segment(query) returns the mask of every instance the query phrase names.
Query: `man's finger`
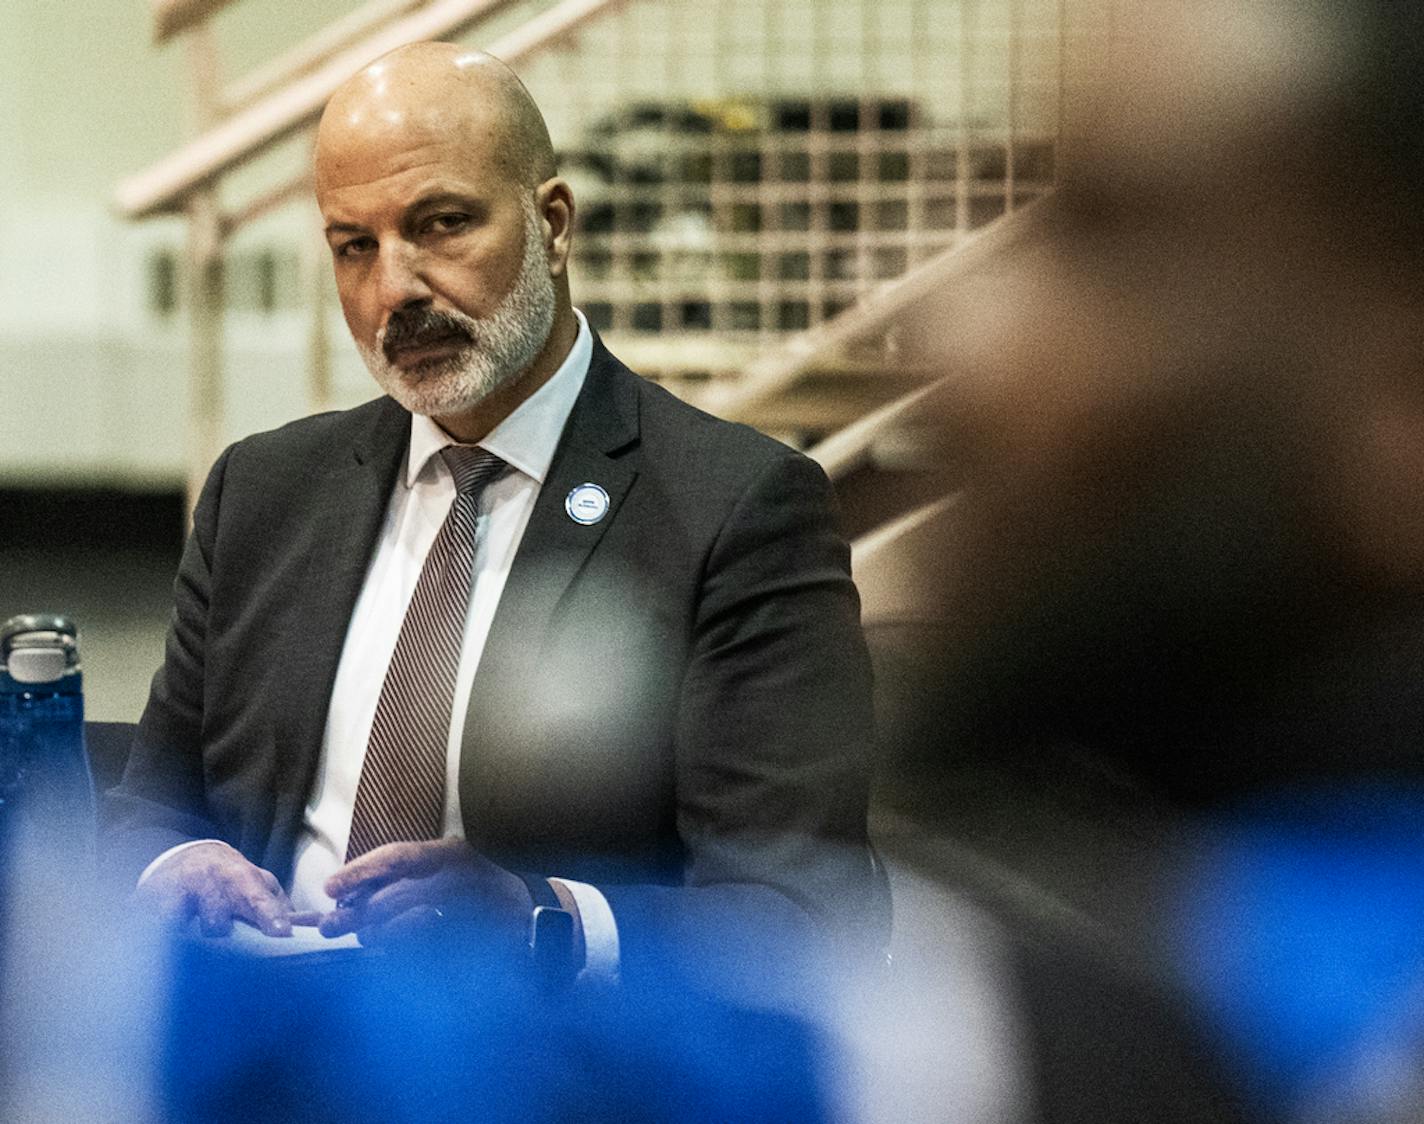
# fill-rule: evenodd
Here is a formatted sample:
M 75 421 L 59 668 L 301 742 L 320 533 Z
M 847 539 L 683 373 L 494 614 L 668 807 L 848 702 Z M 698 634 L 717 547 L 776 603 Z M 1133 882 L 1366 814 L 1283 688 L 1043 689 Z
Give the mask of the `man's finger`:
M 383 887 L 371 894 L 353 895 L 338 902 L 337 907 L 322 922 L 320 929 L 325 936 L 338 936 L 350 932 L 356 932 L 382 925 L 401 912 L 426 900 L 425 881 L 403 879 Z
M 442 930 L 446 922 L 445 914 L 439 907 L 428 903 L 422 903 L 394 914 L 387 920 L 362 926 L 357 931 L 358 938 L 363 946 L 374 947 L 385 944 L 389 945 L 421 938 L 428 939 Z
M 326 937 L 337 937 L 356 931 L 360 922 L 360 912 L 356 909 L 342 907 L 338 907 L 320 919 L 318 926 L 319 932 Z
M 234 915 L 252 924 L 266 935 L 276 937 L 287 937 L 291 935 L 291 923 L 289 914 L 274 901 L 263 902 L 246 901 L 234 911 Z
M 441 879 L 424 878 L 420 879 L 403 879 L 383 888 L 364 900 L 359 911 L 360 915 L 359 929 L 386 924 L 408 911 L 424 908 L 434 909 L 439 905 L 444 887 Z
M 337 901 L 363 894 L 368 895 L 400 879 L 426 877 L 447 865 L 464 845 L 460 840 L 449 839 L 432 841 L 388 843 L 373 849 L 348 863 L 330 877 L 325 887 L 327 893 Z
M 445 916 L 440 907 L 450 891 L 448 879 L 434 876 L 426 878 L 403 879 L 359 899 L 353 905 L 339 906 L 321 924 L 323 935 L 336 936 L 351 932 L 357 933 L 363 945 L 384 942 L 389 934 L 394 940 L 406 933 L 429 932 L 431 919 L 440 920 Z
M 290 904 L 285 894 L 270 873 L 249 864 L 243 870 L 228 876 L 228 889 L 233 915 L 250 923 L 268 936 L 283 937 L 291 935 Z

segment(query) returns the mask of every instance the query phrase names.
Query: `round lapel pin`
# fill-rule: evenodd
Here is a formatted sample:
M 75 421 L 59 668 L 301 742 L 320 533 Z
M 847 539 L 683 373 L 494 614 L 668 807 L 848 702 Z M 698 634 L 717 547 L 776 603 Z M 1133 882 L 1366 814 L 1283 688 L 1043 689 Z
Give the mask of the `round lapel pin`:
M 610 499 L 607 492 L 600 486 L 589 481 L 575 487 L 569 492 L 565 502 L 566 512 L 572 520 L 582 525 L 596 524 L 604 518 L 610 508 Z

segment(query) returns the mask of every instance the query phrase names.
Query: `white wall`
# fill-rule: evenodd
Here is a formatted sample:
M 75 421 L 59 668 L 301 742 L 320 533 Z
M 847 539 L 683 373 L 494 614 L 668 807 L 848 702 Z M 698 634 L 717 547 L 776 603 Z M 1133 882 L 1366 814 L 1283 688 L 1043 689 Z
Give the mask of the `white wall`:
M 183 223 L 172 218 L 131 225 L 114 217 L 109 203 L 115 182 L 160 157 L 185 137 L 182 48 L 152 46 L 145 0 L 91 0 L 81 5 L 0 0 L 5 32 L 0 37 L 0 485 L 73 482 L 170 487 L 182 481 L 186 343 L 182 316 L 160 317 L 149 308 L 147 270 L 155 251 L 182 247 Z M 277 423 L 304 411 L 298 324 L 234 323 L 232 435 Z M 245 0 L 218 20 L 221 51 L 237 73 L 354 5 L 348 0 Z M 293 213 L 262 235 L 290 245 L 301 216 Z

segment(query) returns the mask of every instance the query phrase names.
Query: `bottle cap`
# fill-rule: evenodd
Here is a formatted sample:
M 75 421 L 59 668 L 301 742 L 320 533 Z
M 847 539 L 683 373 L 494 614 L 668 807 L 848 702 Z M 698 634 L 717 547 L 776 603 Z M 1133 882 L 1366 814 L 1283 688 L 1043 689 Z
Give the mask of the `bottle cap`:
M 78 668 L 79 658 L 76 627 L 68 618 L 49 614 L 29 614 L 13 617 L 0 627 L 0 664 L 17 683 L 34 684 L 53 682 L 63 677 L 66 672 Z

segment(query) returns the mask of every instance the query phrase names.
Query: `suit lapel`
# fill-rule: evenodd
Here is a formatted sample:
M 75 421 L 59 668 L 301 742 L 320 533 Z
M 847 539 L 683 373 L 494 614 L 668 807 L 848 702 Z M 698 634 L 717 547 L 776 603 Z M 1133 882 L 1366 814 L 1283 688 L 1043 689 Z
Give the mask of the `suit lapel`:
M 551 625 L 575 578 L 614 521 L 637 474 L 635 449 L 638 438 L 637 378 L 609 354 L 596 336 L 589 373 L 571 414 L 513 562 L 481 658 L 472 690 L 462 742 L 460 773 L 461 804 L 467 835 L 479 846 L 481 811 L 495 797 L 497 764 L 489 749 L 517 737 L 521 724 L 528 721 L 528 710 L 517 703 L 520 686 L 535 681 L 531 671 L 550 635 Z M 601 487 L 609 496 L 608 512 L 596 524 L 580 524 L 569 516 L 564 505 L 571 491 L 587 482 Z

